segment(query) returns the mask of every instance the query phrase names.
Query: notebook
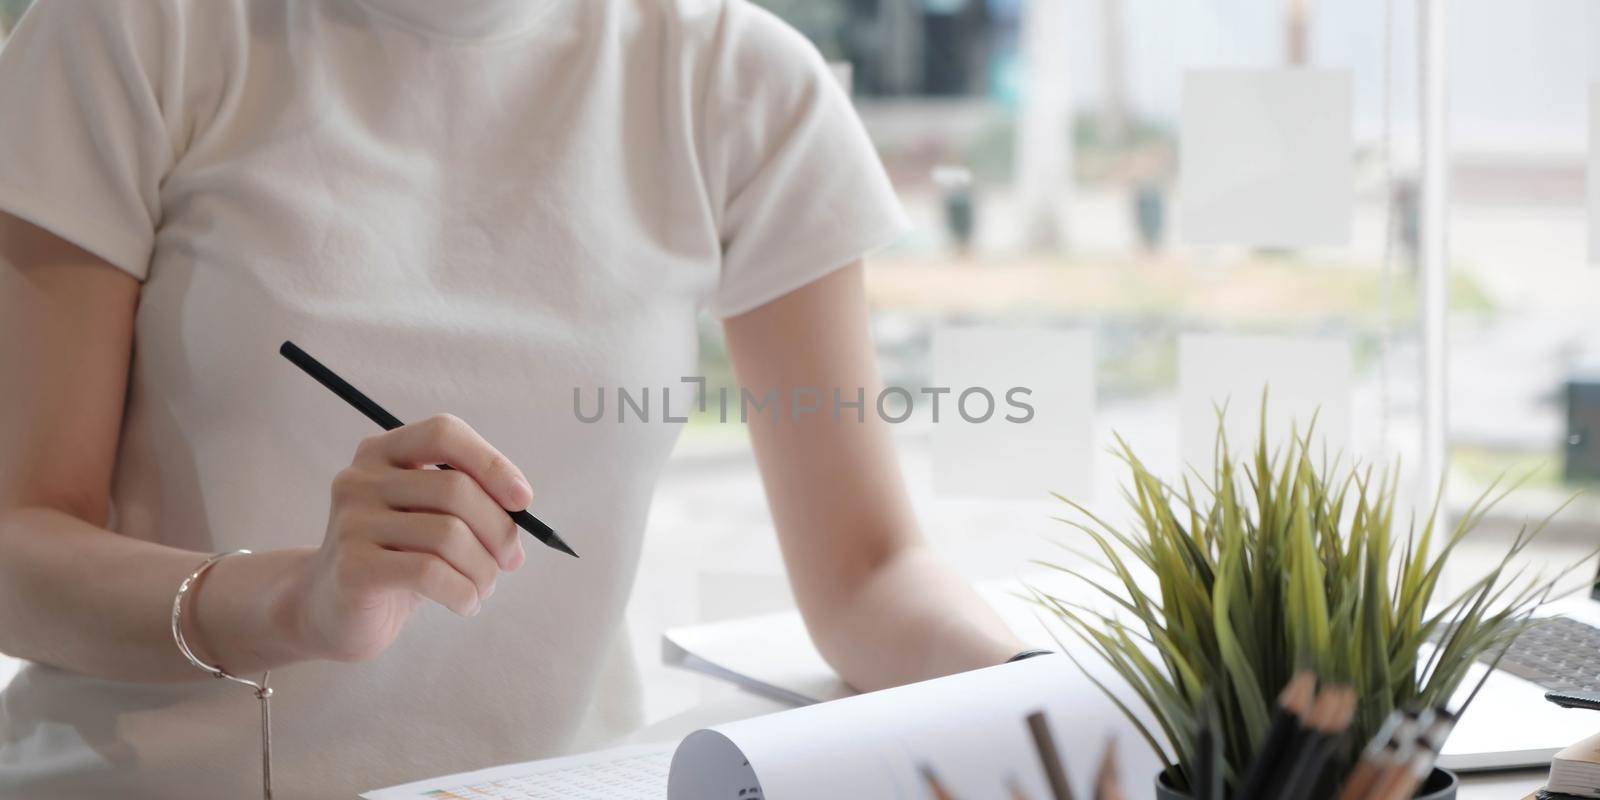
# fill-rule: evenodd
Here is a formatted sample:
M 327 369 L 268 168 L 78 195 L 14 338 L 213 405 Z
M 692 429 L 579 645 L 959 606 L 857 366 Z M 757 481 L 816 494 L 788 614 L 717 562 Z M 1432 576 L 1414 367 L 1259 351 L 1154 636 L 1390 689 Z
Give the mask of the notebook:
M 1583 798 L 1600 798 L 1600 733 L 1574 744 L 1558 752 L 1552 760 L 1547 788 L 1548 792 Z
M 765 797 L 839 797 L 922 798 L 928 793 L 919 767 L 931 766 L 954 797 L 993 797 L 1012 781 L 1027 797 L 1047 797 L 1049 791 L 1024 718 L 1033 711 L 1045 712 L 1070 772 L 1085 793 L 1109 731 L 1126 728 L 1113 704 L 1096 692 L 1083 690 L 1084 675 L 1064 656 L 1045 656 L 876 692 L 867 693 L 698 730 L 673 747 L 643 746 L 513 765 L 433 779 L 366 793 L 365 800 L 507 800 L 604 797 L 613 800 L 761 800 Z M 1153 752 L 1129 742 L 1117 752 L 1123 775 L 1154 775 L 1159 765 Z

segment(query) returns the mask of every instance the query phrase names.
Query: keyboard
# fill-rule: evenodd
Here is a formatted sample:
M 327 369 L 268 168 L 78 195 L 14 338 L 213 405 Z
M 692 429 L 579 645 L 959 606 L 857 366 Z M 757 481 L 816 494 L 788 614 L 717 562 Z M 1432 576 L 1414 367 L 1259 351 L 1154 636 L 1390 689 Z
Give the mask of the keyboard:
M 1498 669 L 1538 684 L 1548 690 L 1560 692 L 1600 692 L 1600 628 L 1563 617 L 1555 617 L 1540 623 L 1520 635 L 1498 663 Z M 1485 661 L 1494 658 L 1491 652 L 1485 656 Z

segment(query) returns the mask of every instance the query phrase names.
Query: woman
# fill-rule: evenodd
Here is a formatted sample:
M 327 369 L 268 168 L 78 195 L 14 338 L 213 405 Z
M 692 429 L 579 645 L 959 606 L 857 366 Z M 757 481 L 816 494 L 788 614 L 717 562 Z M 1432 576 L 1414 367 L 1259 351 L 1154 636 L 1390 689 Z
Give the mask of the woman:
M 0 312 L 5 379 L 0 434 L 0 651 L 29 660 L 0 704 L 0 797 L 249 797 L 259 788 L 256 704 L 247 691 L 195 669 L 177 651 L 167 621 L 178 583 L 214 552 L 255 551 L 219 561 L 185 597 L 184 633 L 200 660 L 246 677 L 273 669 L 274 771 L 279 796 L 344 798 L 379 785 L 592 746 L 627 730 L 636 718 L 622 620 L 653 482 L 679 430 L 660 419 L 579 421 L 573 392 L 675 386 L 696 367 L 695 318 L 702 308 L 722 319 L 738 379 L 757 396 L 792 387 L 872 387 L 876 379 L 862 290 L 861 255 L 899 236 L 903 218 L 867 139 L 818 55 L 795 33 L 744 0 L 293 0 L 285 2 L 39 0 L 0 54 Z M 883 424 L 845 410 L 749 426 L 799 605 L 820 649 L 853 686 L 871 689 L 1001 662 L 1021 647 L 988 608 L 921 544 Z M 412 424 L 383 435 L 275 354 L 291 337 Z M 520 536 L 503 511 L 529 507 L 583 556 L 575 561 Z

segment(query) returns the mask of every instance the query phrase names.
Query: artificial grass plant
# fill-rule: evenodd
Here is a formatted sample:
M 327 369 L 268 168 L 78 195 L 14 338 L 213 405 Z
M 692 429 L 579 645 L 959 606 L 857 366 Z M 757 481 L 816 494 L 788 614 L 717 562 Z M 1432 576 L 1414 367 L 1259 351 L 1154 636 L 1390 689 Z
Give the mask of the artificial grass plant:
M 1496 502 L 1515 487 L 1491 486 L 1448 532 L 1443 528 L 1437 499 L 1426 520 L 1396 527 L 1397 471 L 1312 459 L 1312 430 L 1269 449 L 1263 400 L 1260 442 L 1249 458 L 1235 464 L 1219 425 L 1216 457 L 1209 476 L 1192 473 L 1173 486 L 1152 474 L 1119 436 L 1116 450 L 1133 475 L 1123 491 L 1134 521 L 1122 529 L 1059 494 L 1074 513 L 1060 519 L 1093 545 L 1086 557 L 1109 575 L 1104 583 L 1073 566 L 1039 561 L 1097 589 L 1105 603 L 1086 604 L 1033 587 L 1030 594 L 1078 641 L 1060 643 L 1070 656 L 1079 643 L 1107 662 L 1150 711 L 1156 726 L 1146 726 L 1115 696 L 1111 697 L 1167 763 L 1167 778 L 1181 790 L 1195 772 L 1195 730 L 1202 713 L 1215 715 L 1221 738 L 1226 784 L 1235 790 L 1266 736 L 1278 693 L 1296 670 L 1311 669 L 1325 681 L 1352 685 L 1361 699 L 1347 745 L 1331 762 L 1333 774 L 1344 775 L 1355 753 L 1396 707 L 1444 707 L 1480 656 L 1494 657 L 1535 621 L 1531 615 L 1575 564 L 1543 578 L 1512 566 L 1549 520 L 1522 526 L 1495 567 L 1452 596 L 1439 596 L 1444 563 Z

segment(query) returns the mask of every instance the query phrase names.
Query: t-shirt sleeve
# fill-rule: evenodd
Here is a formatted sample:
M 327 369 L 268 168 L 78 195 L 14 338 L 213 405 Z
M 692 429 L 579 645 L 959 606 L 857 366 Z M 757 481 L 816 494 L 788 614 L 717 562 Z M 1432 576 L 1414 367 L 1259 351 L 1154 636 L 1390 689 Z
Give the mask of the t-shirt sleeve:
M 719 317 L 735 316 L 765 304 L 898 239 L 910 227 L 882 165 L 848 97 L 816 49 L 797 32 L 766 11 L 743 0 L 727 0 L 717 37 L 704 102 L 702 165 L 722 247 L 722 268 L 718 287 L 709 301 L 710 312 Z
M 173 74 L 181 63 L 181 54 L 163 46 L 162 29 L 171 24 L 172 6 L 128 0 L 37 0 L 0 50 L 0 210 L 39 226 L 99 256 L 142 281 L 146 276 L 160 213 L 159 186 L 175 160 L 175 145 L 164 117 Z

